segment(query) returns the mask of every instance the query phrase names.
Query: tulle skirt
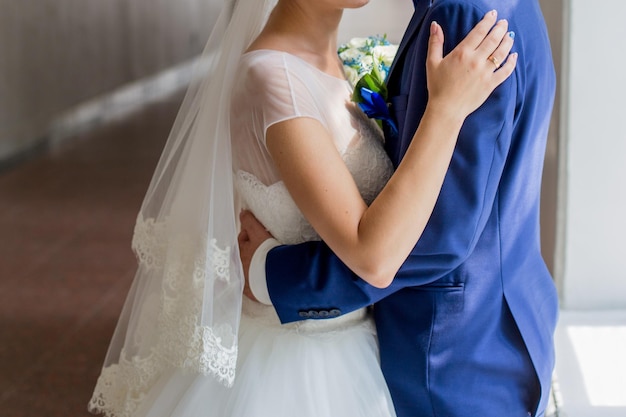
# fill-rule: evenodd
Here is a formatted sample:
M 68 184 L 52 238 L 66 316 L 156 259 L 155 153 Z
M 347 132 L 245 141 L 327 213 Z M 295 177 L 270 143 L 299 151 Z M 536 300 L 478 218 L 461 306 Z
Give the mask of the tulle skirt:
M 281 326 L 273 308 L 245 300 L 241 323 L 237 375 L 233 388 L 227 388 L 209 376 L 190 375 L 176 369 L 162 376 L 142 400 L 136 416 L 147 417 L 332 417 L 394 417 L 393 405 L 379 365 L 378 350 L 374 326 L 369 313 L 363 309 L 335 319 L 308 321 Z

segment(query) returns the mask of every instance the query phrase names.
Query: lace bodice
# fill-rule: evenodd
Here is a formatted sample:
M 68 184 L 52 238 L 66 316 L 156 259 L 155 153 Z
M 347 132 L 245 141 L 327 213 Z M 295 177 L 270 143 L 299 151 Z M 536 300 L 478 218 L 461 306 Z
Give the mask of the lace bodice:
M 278 241 L 285 244 L 295 244 L 313 240 L 319 240 L 319 236 L 305 218 L 294 202 L 282 181 L 266 186 L 254 175 L 245 171 L 238 171 L 236 180 L 238 189 L 246 205 L 265 226 Z M 378 193 L 383 188 L 391 173 L 391 168 L 386 155 L 376 138 L 366 138 L 348 149 L 344 155 L 344 159 L 366 203 L 370 204 Z
M 259 167 L 258 163 L 248 169 L 239 169 L 236 174 L 236 185 L 245 207 L 249 208 L 279 242 L 286 244 L 295 244 L 312 240 L 319 240 L 319 236 L 306 220 L 292 199 L 283 182 L 277 174 L 264 146 L 265 129 L 274 122 L 301 116 L 316 118 L 329 130 L 339 151 L 354 179 L 358 188 L 366 203 L 370 204 L 391 176 L 392 166 L 383 148 L 382 134 L 374 122 L 366 117 L 350 100 L 351 88 L 347 81 L 338 79 L 324 73 L 297 57 L 276 51 L 257 51 L 252 55 L 253 69 L 265 68 L 265 76 L 269 73 L 277 73 L 276 65 L 285 71 L 288 78 L 284 92 L 271 86 L 271 99 L 276 100 L 276 94 L 285 94 L 285 100 L 273 105 L 274 109 L 263 106 L 263 113 L 259 118 L 265 128 L 251 131 L 240 128 L 242 120 L 238 121 L 238 129 L 246 134 L 252 134 L 257 142 L 261 142 L 254 159 L 258 162 L 260 154 L 264 159 L 266 166 Z M 245 98 L 249 100 L 256 95 L 246 91 Z M 255 114 L 251 111 L 242 114 Z

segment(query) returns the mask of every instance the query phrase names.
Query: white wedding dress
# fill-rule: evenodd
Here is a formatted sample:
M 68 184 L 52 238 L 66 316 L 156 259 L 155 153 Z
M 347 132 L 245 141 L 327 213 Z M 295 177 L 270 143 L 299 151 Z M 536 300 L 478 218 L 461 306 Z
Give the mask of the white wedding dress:
M 239 353 L 234 387 L 227 388 L 211 376 L 192 375 L 175 369 L 161 376 L 143 397 L 133 417 L 383 417 L 395 416 L 389 392 L 380 369 L 375 329 L 369 309 L 363 309 L 332 319 L 303 321 L 282 326 L 273 308 L 244 298 L 239 335 Z M 265 130 L 274 123 L 297 117 L 309 117 L 318 120 L 327 128 L 365 200 L 371 202 L 391 176 L 392 166 L 383 149 L 382 135 L 378 127 L 350 102 L 351 88 L 348 82 L 328 75 L 298 57 L 278 51 L 260 50 L 243 54 L 233 98 L 231 121 L 234 159 L 237 166 L 236 185 L 243 205 L 251 210 L 277 240 L 288 245 L 319 238 L 293 201 L 277 173 L 264 144 Z

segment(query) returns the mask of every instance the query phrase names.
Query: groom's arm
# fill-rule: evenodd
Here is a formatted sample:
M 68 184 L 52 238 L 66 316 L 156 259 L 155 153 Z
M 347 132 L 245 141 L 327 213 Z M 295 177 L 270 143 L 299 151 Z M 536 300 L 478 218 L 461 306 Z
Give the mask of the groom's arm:
M 497 208 L 498 190 L 513 138 L 517 111 L 524 106 L 519 86 L 524 84 L 524 70 L 520 60 L 513 74 L 493 92 L 485 103 L 465 120 L 437 203 L 422 236 L 396 276 L 396 281 L 422 285 L 438 280 L 437 285 L 451 285 L 461 280 L 451 273 L 471 255 L 489 220 L 495 219 L 492 215 Z M 411 89 L 396 99 L 400 103 L 405 100 L 406 111 L 397 117 L 404 119 L 399 146 L 390 152 L 400 161 L 422 116 L 427 98 L 425 63 L 427 50 L 428 35 L 426 29 L 431 21 L 437 21 L 442 25 L 445 36 L 444 54 L 448 54 L 489 10 L 487 1 L 441 0 L 432 6 L 425 18 L 422 32 L 417 35 L 405 62 L 410 69 L 409 74 Z M 492 7 L 498 8 L 500 19 L 509 19 L 509 30 L 524 30 L 515 26 L 514 16 L 502 13 L 511 5 L 512 1 L 492 1 Z M 516 42 L 512 52 L 520 52 L 524 57 L 534 51 L 519 51 L 523 40 Z M 521 33 L 522 38 L 533 34 Z M 476 7 L 479 2 L 484 8 Z
M 437 285 L 454 285 L 459 278 L 451 274 L 472 252 L 492 211 L 499 183 L 511 141 L 516 101 L 516 86 L 519 69 L 492 94 L 486 103 L 466 120 L 437 204 L 423 235 L 401 268 L 391 286 L 385 289 L 374 288 L 360 279 L 322 242 L 309 242 L 293 246 L 278 246 L 267 253 L 265 269 L 268 294 L 277 312 L 283 322 L 326 316 L 327 312 L 342 314 L 373 303 L 401 288 L 426 285 L 438 280 Z M 431 8 L 421 29 L 408 49 L 405 64 L 409 66 L 410 88 L 397 102 L 404 102 L 405 109 L 397 109 L 400 123 L 400 147 L 391 151 L 401 160 L 421 118 L 427 97 L 425 67 L 429 22 L 435 19 L 442 25 L 446 39 L 446 53 L 451 50 L 487 12 L 462 2 L 443 0 Z
M 336 304 L 328 303 L 329 297 L 324 296 L 329 287 L 318 293 L 310 290 L 310 286 L 305 284 L 302 292 L 292 287 L 288 291 L 296 291 L 304 296 L 304 300 L 295 304 L 299 306 L 291 317 L 280 316 L 283 322 L 297 321 L 307 318 L 328 318 L 327 312 L 333 317 L 368 305 L 392 292 L 392 290 L 375 288 L 369 285 L 355 274 L 322 242 L 309 242 L 294 246 L 282 245 L 273 238 L 264 238 L 251 239 L 245 248 L 241 247 L 242 258 L 244 270 L 248 271 L 249 278 L 246 283 L 245 295 L 254 300 L 267 305 L 273 305 L 272 298 L 269 293 L 269 285 L 267 277 L 278 276 L 275 270 L 266 272 L 269 256 L 278 256 L 280 262 L 281 250 L 292 259 L 293 254 L 300 258 L 295 264 L 304 266 L 309 265 L 301 272 L 308 274 L 303 279 L 312 286 L 325 285 L 321 280 L 332 275 L 336 277 L 339 283 L 349 283 L 348 287 L 345 292 L 335 287 L 336 292 L 345 294 Z M 251 213 L 247 212 L 242 227 L 264 230 L 264 226 L 257 221 Z M 350 289 L 354 289 L 355 284 L 359 289 L 356 294 L 350 294 Z M 280 295 L 276 301 L 277 306 L 283 305 Z M 376 294 L 368 294 L 368 290 L 373 290 Z M 274 298 L 280 290 L 273 291 Z M 293 263 L 287 268 L 294 268 Z M 310 254 L 313 258 L 306 259 Z

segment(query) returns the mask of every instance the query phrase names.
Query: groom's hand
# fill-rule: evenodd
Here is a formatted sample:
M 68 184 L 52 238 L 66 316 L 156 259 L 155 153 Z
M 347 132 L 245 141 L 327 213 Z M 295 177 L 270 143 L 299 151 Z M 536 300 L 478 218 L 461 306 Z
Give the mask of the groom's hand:
M 273 237 L 267 230 L 256 218 L 250 211 L 245 210 L 240 213 L 241 230 L 238 236 L 238 241 L 240 254 L 245 280 L 244 291 L 244 295 L 253 300 L 258 301 L 252 292 L 249 283 L 249 271 L 251 262 L 255 252 L 264 241 Z

